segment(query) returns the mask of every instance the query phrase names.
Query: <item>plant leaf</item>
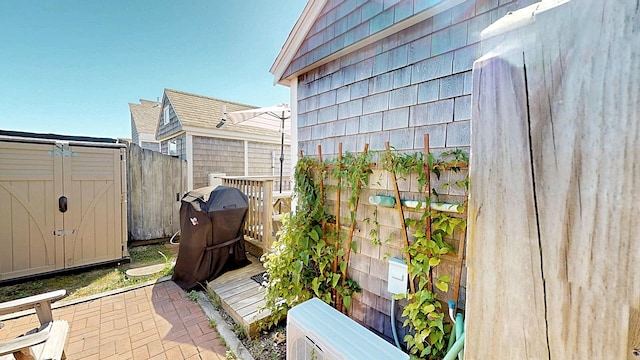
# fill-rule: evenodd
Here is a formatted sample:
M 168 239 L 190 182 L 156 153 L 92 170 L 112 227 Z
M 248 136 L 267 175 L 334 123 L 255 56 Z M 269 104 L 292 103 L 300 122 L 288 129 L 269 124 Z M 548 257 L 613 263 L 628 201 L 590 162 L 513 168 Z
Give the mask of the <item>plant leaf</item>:
M 435 286 L 440 290 L 443 292 L 448 292 L 448 284 L 445 282 L 437 281 L 436 283 L 435 281 Z
M 335 288 L 336 288 L 337 285 L 340 278 L 340 274 L 336 274 L 338 273 L 332 275 L 332 287 Z
M 432 267 L 434 267 L 440 264 L 440 259 L 436 257 L 431 257 L 429 260 L 429 265 Z
M 345 261 L 341 261 L 339 265 L 341 273 L 345 273 L 346 271 L 347 263 Z
M 350 309 L 351 301 L 351 296 L 343 296 L 343 302 L 347 310 Z

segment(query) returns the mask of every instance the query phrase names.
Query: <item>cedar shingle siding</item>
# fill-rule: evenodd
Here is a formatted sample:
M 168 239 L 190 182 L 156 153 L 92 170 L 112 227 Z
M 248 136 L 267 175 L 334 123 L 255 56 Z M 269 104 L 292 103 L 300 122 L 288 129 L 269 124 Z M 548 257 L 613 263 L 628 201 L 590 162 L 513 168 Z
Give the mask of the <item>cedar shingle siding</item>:
M 186 134 L 181 134 L 181 135 L 174 137 L 169 140 L 161 142 L 161 152 L 164 154 L 175 156 L 182 160 L 186 160 Z M 177 154 L 169 154 L 169 142 L 173 140 L 176 144 L 176 148 Z
M 139 135 L 134 122 L 133 116 L 131 116 L 131 133 L 132 143 L 137 144 L 139 143 Z
M 260 119 L 247 121 L 242 124 L 234 124 L 229 121 L 220 128 L 215 126 L 223 116 L 223 109 L 229 112 L 254 108 L 253 106 L 170 89 L 165 89 L 156 139 L 162 139 L 161 148 L 162 153 L 169 154 L 169 144 L 175 140 L 177 153 L 172 155 L 191 162 L 188 166 L 190 172 L 186 176 L 192 176 L 192 188 L 207 186 L 209 173 L 223 173 L 229 176 L 245 176 L 245 142 L 248 142 L 248 154 L 249 160 L 248 175 L 272 175 L 272 165 L 271 151 L 280 150 L 281 134 L 277 128 L 272 129 L 263 127 Z M 164 123 L 164 107 L 169 107 L 169 124 Z M 290 158 L 290 145 L 285 145 L 285 157 Z M 289 143 L 289 135 L 285 134 L 285 143 Z M 285 175 L 288 176 L 290 165 L 285 169 Z M 188 156 L 190 151 L 192 155 L 189 160 Z M 187 148 L 191 143 L 191 149 Z
M 479 54 L 480 31 L 508 12 L 532 4 L 534 0 L 508 1 L 479 1 L 467 1 L 397 33 L 307 72 L 299 77 L 298 92 L 298 131 L 299 149 L 310 155 L 317 154 L 317 142 L 322 139 L 323 153 L 335 154 L 338 142 L 342 142 L 345 151 L 359 151 L 367 141 L 372 150 L 383 150 L 385 141 L 389 141 L 399 150 L 422 150 L 424 133 L 430 133 L 431 146 L 434 150 L 469 146 L 470 128 L 471 66 Z M 342 1 L 329 1 L 286 71 L 284 77 L 353 43 L 444 1 L 400 1 L 384 9 L 383 2 L 366 2 L 361 5 L 355 0 Z M 328 43 L 331 51 L 323 50 Z
M 179 130 L 181 126 L 179 121 L 177 120 L 175 112 L 168 99 L 165 98 L 162 108 L 159 121 L 158 132 L 156 138 L 161 139 L 173 134 Z M 170 106 L 169 112 L 170 114 L 170 120 L 168 124 L 164 124 L 164 109 L 166 106 Z
M 142 141 L 141 146 L 144 149 L 146 149 L 154 151 L 160 151 L 160 143 L 156 142 L 148 142 Z
M 279 175 L 280 171 L 280 144 L 254 143 L 249 143 L 249 175 L 267 175 L 272 176 Z M 290 160 L 290 146 L 285 145 L 284 150 L 284 156 L 283 173 L 286 178 L 290 172 L 291 165 Z
M 194 136 L 193 138 L 194 160 L 194 188 L 202 187 L 208 185 L 208 173 L 223 173 L 228 176 L 244 176 L 244 166 L 245 162 L 244 153 L 244 141 Z M 280 146 L 275 144 L 248 142 L 249 165 L 248 168 L 250 176 L 264 175 L 270 176 L 279 174 L 279 166 Z M 288 176 L 290 166 L 288 161 L 285 161 L 284 168 L 284 175 Z M 272 158 L 274 150 L 276 153 L 276 159 L 275 164 Z M 285 155 L 288 155 L 289 147 L 288 144 L 285 148 Z M 273 163 L 275 166 L 275 173 L 272 165 Z
M 232 140 L 194 136 L 193 139 L 193 159 L 194 189 L 208 185 L 208 173 L 224 173 L 229 176 L 240 176 L 244 175 L 244 142 L 239 140 Z
M 449 1 L 440 0 L 385 1 L 329 0 L 281 78 L 298 75 L 298 145 L 305 155 L 316 156 L 318 143 L 322 145 L 323 156 L 335 156 L 339 143 L 343 143 L 343 151 L 361 152 L 366 142 L 372 150 L 383 150 L 386 141 L 403 152 L 423 151 L 423 134 L 430 134 L 430 147 L 435 154 L 454 147 L 468 150 L 470 143 L 471 89 L 471 71 L 473 62 L 480 54 L 480 31 L 509 11 L 519 9 L 536 2 L 532 0 L 469 0 L 370 44 L 303 73 L 299 71 L 361 40 L 401 22 L 413 15 Z M 363 204 L 359 216 L 372 218 L 375 209 L 380 227 L 380 240 L 392 235 L 394 242 L 373 246 L 367 236 L 368 228 L 356 235 L 360 252 L 352 255 L 349 275 L 361 284 L 362 293 L 354 297 L 351 317 L 388 339 L 392 337 L 390 323 L 390 296 L 386 287 L 387 270 L 386 259 L 388 255 L 402 257 L 399 236 L 399 220 L 396 210 Z M 466 173 L 454 173 L 434 181 L 443 201 L 460 200 L 463 191 L 455 186 L 438 187 L 448 181 L 454 182 L 465 177 Z M 384 193 L 392 188 L 383 172 L 377 170 L 371 178 L 372 186 L 362 194 L 365 200 L 369 195 Z M 421 198 L 416 185 L 408 181 L 400 183 L 403 198 Z M 464 284 L 466 276 L 463 272 L 459 302 L 464 306 Z M 440 268 L 451 274 L 453 264 L 444 262 Z M 452 243 L 456 244 L 462 234 L 455 234 Z M 400 328 L 401 339 L 405 330 Z

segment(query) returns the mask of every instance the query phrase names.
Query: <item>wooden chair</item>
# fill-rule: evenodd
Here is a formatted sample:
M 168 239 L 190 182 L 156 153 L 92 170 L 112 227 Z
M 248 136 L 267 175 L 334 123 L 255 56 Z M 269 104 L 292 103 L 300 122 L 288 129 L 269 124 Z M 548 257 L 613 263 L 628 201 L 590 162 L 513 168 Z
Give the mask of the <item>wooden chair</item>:
M 64 348 L 69 330 L 69 324 L 63 320 L 53 320 L 51 305 L 52 302 L 63 297 L 66 293 L 66 290 L 59 290 L 2 303 L 0 303 L 0 316 L 26 310 L 35 309 L 37 315 L 41 326 L 26 333 L 14 339 L 0 341 L 0 360 L 15 359 L 20 360 L 24 359 L 45 360 L 61 360 L 66 358 Z

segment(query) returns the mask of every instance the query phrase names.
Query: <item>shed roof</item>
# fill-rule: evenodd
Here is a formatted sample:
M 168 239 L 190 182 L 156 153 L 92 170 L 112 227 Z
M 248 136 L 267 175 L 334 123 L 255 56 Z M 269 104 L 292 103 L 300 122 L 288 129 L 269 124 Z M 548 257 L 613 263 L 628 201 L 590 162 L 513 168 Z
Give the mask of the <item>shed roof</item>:
M 161 107 L 158 102 L 148 100 L 140 99 L 140 104 L 133 103 L 129 103 L 129 106 L 133 121 L 137 129 L 138 133 L 144 133 L 155 134 L 161 111 Z
M 164 93 L 169 100 L 176 114 L 180 120 L 183 128 L 187 127 L 214 130 L 223 115 L 223 106 L 225 106 L 227 112 L 257 108 L 256 106 L 239 103 L 171 89 L 165 89 Z M 223 129 L 229 131 L 267 136 L 280 137 L 280 133 L 278 129 L 268 130 L 249 121 L 248 122 L 235 125 L 228 122 L 224 125 Z M 289 134 L 289 129 L 286 129 L 285 133 Z

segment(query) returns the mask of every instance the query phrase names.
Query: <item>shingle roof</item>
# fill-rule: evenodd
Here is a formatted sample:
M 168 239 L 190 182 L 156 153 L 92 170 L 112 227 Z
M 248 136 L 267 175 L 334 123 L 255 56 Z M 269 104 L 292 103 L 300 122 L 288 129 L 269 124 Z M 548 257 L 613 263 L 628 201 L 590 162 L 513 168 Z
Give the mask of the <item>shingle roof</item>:
M 130 103 L 129 104 L 130 111 L 138 133 L 147 133 L 155 135 L 158 121 L 161 111 L 161 107 L 158 102 L 140 99 L 140 104 Z
M 208 129 L 215 129 L 223 114 L 222 107 L 225 104 L 227 112 L 257 108 L 256 106 L 238 103 L 186 92 L 170 89 L 165 89 L 165 94 L 169 99 L 183 127 L 194 127 Z M 223 127 L 224 130 L 246 133 L 280 137 L 279 129 L 269 130 L 242 124 L 235 125 L 228 122 Z

